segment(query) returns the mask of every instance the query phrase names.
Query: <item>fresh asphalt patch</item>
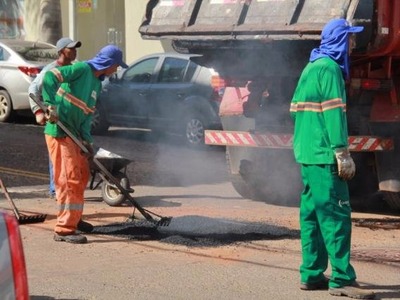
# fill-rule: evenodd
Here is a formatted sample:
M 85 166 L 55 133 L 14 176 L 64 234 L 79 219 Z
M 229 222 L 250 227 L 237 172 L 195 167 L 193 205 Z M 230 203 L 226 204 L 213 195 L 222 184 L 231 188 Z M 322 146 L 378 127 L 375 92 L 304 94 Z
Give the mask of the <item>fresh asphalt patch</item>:
M 132 222 L 116 223 L 94 227 L 93 234 L 97 234 L 117 236 L 131 240 L 155 240 L 166 243 L 194 247 L 215 247 L 242 242 L 261 240 L 288 239 L 299 238 L 299 231 L 273 224 L 263 223 L 247 222 L 234 220 L 213 218 L 201 216 L 185 216 L 173 218 L 169 226 L 156 226 L 150 222 L 141 220 Z

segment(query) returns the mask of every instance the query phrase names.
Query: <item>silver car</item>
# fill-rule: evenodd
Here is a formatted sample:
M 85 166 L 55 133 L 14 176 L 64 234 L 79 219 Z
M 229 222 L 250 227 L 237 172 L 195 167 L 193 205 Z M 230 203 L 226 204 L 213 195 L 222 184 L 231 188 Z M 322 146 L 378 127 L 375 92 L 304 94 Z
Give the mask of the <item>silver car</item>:
M 30 109 L 28 94 L 28 87 L 32 81 L 44 66 L 58 58 L 58 55 L 55 46 L 44 42 L 37 42 L 14 39 L 0 39 L 0 122 L 10 121 L 17 111 Z

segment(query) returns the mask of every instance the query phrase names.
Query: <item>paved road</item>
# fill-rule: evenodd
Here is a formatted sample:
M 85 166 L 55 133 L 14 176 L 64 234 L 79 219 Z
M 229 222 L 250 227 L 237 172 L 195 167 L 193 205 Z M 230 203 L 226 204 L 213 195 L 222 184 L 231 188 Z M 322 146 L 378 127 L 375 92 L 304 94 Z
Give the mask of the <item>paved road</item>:
M 173 216 L 170 226 L 154 229 L 146 223 L 125 223 L 126 218 L 133 212 L 131 206 L 111 207 L 102 202 L 99 190 L 86 192 L 85 219 L 95 225 L 95 233 L 88 235 L 89 243 L 85 245 L 75 245 L 53 242 L 52 229 L 55 221 L 53 201 L 44 198 L 45 186 L 38 186 L 28 189 L 10 188 L 18 206 L 25 212 L 49 214 L 46 221 L 39 224 L 21 225 L 28 272 L 31 299 L 279 299 L 340 299 L 328 295 L 326 291 L 304 292 L 298 289 L 298 267 L 300 263 L 300 247 L 296 208 L 284 208 L 242 199 L 233 190 L 229 183 L 224 182 L 216 184 L 194 185 L 183 187 L 170 187 L 136 186 L 135 198 L 142 206 L 164 216 Z M 379 299 L 400 299 L 400 261 L 399 230 L 372 230 L 368 228 L 354 226 L 353 247 L 353 263 L 358 273 L 358 282 L 375 290 Z M 355 213 L 354 218 L 384 218 L 379 215 Z
M 94 234 L 88 235 L 89 243 L 84 246 L 53 242 L 52 231 L 55 220 L 55 202 L 46 198 L 47 182 L 47 158 L 40 127 L 28 125 L 0 124 L 1 167 L 22 170 L 22 174 L 11 174 L 5 169 L 0 169 L 0 176 L 6 176 L 9 192 L 23 213 L 45 213 L 49 216 L 43 224 L 21 225 L 31 299 L 262 299 L 337 299 L 328 295 L 326 291 L 306 292 L 298 290 L 300 255 L 298 220 L 298 209 L 269 205 L 240 198 L 227 180 L 223 152 L 187 149 L 167 140 L 157 142 L 149 138 L 148 134 L 116 129 L 107 137 L 96 137 L 96 141 L 104 148 L 133 160 L 127 173 L 135 190 L 134 197 L 144 207 L 163 216 L 173 216 L 170 226 L 156 229 L 143 222 L 125 223 L 134 210 L 128 204 L 118 207 L 109 207 L 103 202 L 99 189 L 86 191 L 85 219 L 96 225 Z M 400 221 L 395 215 L 353 213 L 353 262 L 358 274 L 360 283 L 375 290 L 379 299 L 400 299 L 400 230 L 358 226 L 360 220 L 379 219 L 375 224 L 389 224 L 387 219 Z M 0 208 L 10 209 L 4 199 L 0 198 Z

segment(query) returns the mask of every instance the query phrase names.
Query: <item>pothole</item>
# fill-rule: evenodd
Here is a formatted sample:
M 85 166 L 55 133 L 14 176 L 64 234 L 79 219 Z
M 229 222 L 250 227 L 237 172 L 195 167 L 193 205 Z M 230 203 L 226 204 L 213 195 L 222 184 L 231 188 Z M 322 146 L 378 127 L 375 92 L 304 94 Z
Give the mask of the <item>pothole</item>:
M 199 216 L 186 216 L 182 217 L 173 218 L 169 226 L 163 227 L 157 227 L 147 221 L 117 223 L 101 226 L 95 226 L 93 233 L 117 236 L 132 240 L 155 240 L 166 243 L 180 245 L 196 247 L 213 247 L 240 242 L 263 240 L 285 239 L 299 238 L 299 231 L 276 225 L 267 223 L 258 223 L 224 219 L 218 219 Z

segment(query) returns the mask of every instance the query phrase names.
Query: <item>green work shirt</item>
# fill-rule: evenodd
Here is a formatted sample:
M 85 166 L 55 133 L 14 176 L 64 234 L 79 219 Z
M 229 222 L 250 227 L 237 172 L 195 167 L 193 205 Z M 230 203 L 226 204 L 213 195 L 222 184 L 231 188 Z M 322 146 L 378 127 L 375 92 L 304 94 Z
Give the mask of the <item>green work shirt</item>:
M 91 128 L 92 116 L 95 109 L 96 101 L 101 90 L 101 81 L 95 76 L 91 67 L 86 62 L 77 62 L 75 64 L 52 69 L 46 73 L 43 80 L 42 93 L 44 104 L 56 106 L 60 122 L 64 124 L 71 132 L 76 137 L 87 142 L 92 143 L 93 139 L 90 132 Z M 45 134 L 55 137 L 65 137 L 66 135 L 60 127 L 47 121 L 45 128 Z
M 298 163 L 305 164 L 336 164 L 334 150 L 338 148 L 348 147 L 348 137 L 346 113 L 346 103 L 345 84 L 341 70 L 338 64 L 333 60 L 329 58 L 321 58 L 313 62 L 309 62 L 303 71 L 301 75 L 291 103 L 290 111 L 294 124 L 293 150 L 295 158 Z

